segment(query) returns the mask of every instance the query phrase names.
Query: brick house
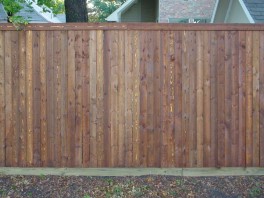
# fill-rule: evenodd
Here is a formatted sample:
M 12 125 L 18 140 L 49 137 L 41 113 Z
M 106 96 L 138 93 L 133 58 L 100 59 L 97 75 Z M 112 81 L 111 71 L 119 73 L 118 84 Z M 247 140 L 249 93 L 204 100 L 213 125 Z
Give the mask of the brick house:
M 210 22 L 213 12 L 215 6 L 216 0 L 128 0 L 109 16 L 105 19 L 108 21 L 111 22 L 148 22 L 171 23 L 205 23 Z

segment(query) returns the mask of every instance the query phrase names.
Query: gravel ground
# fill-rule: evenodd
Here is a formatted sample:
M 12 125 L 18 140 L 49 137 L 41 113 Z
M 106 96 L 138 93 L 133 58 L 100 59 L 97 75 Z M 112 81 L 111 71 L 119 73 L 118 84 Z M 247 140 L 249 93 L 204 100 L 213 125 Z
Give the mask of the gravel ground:
M 151 176 L 129 177 L 94 177 L 72 176 L 49 176 L 41 175 L 39 176 L 0 176 L 0 197 L 9 198 L 17 198 L 32 197 L 40 198 L 45 197 L 64 198 L 68 197 L 72 198 L 123 197 L 149 197 L 153 198 L 158 197 L 185 197 L 189 198 L 196 197 L 225 198 L 252 197 L 264 198 L 264 176 L 252 176 L 230 177 L 186 177 L 164 176 Z

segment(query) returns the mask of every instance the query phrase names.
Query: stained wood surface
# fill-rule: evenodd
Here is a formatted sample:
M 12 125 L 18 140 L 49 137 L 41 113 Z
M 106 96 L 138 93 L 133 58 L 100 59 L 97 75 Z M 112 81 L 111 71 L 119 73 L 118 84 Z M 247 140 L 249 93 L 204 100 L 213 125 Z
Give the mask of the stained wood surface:
M 7 25 L 1 25 L 0 38 L 0 167 L 7 167 L 135 167 L 259 167 L 264 165 L 264 158 L 264 34 L 261 26 L 199 26 L 151 25 L 144 27 L 138 24 L 109 24 L 80 26 L 71 24 L 54 26 L 37 24 L 26 27 L 24 31 L 15 31 Z

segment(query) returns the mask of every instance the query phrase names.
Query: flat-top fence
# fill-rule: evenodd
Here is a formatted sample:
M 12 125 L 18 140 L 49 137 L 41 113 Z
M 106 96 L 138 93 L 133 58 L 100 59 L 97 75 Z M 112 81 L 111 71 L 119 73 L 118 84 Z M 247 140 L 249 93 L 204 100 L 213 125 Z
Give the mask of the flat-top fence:
M 264 25 L 207 25 L 143 24 L 121 24 L 33 24 L 18 32 L 9 24 L 0 24 L 0 166 L 39 167 L 227 167 L 232 166 L 237 167 L 264 166 Z

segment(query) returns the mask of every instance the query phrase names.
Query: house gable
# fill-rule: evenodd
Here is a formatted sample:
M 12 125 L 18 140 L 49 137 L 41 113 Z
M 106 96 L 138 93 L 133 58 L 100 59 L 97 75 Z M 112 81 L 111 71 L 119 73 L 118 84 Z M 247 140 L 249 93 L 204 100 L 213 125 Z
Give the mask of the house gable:
M 248 11 L 255 22 L 256 23 L 264 23 L 264 0 L 243 0 L 244 3 Z
M 183 0 L 160 0 L 159 3 L 159 13 L 160 11 L 159 18 L 159 22 L 168 22 L 169 18 L 180 19 L 184 18 L 189 19 L 193 19 L 197 18 L 206 19 L 211 19 L 216 0 L 198 0 L 200 1 L 194 0 L 187 0 L 189 1 Z
M 2 23 L 6 23 L 7 21 L 7 14 L 5 10 L 4 9 L 3 5 L 1 3 L 0 5 L 0 22 Z

